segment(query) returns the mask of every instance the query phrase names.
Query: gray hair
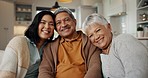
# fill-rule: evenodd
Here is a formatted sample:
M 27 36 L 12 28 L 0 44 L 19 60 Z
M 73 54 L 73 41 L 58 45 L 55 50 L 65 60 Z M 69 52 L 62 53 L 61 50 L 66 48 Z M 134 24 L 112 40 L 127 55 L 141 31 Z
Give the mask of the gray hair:
M 92 25 L 90 24 L 96 24 L 94 23 L 100 24 L 105 26 L 109 23 L 108 22 L 102 15 L 95 13 L 92 14 L 86 17 L 85 21 L 83 22 L 83 26 L 85 30 L 90 26 Z
M 65 7 L 60 7 L 53 13 L 56 15 L 62 12 L 65 12 L 69 14 L 72 19 L 75 19 L 74 15 L 73 15 L 71 10 Z

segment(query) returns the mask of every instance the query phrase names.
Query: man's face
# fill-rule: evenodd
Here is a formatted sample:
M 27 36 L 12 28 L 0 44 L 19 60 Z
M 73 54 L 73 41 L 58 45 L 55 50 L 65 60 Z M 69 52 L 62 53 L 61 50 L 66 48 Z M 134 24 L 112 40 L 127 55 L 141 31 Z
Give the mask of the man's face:
M 67 38 L 71 38 L 73 36 L 76 31 L 76 20 L 71 18 L 69 14 L 65 12 L 60 12 L 62 13 L 57 14 L 55 19 L 56 23 L 56 27 L 58 34 L 62 37 Z

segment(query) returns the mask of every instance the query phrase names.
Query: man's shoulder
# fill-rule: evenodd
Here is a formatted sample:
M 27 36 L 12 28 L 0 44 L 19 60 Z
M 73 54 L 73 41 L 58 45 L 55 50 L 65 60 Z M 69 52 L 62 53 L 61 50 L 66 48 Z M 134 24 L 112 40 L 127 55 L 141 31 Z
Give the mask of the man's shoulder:
M 59 44 L 60 38 L 61 37 L 58 37 L 48 43 L 47 46 L 49 47 L 50 46 L 54 46 Z
M 82 39 L 87 38 L 86 34 L 83 32 L 79 30 L 80 31 L 76 31 L 81 34 L 82 38 Z
M 57 37 L 53 40 L 50 42 L 53 43 L 59 42 L 59 41 L 61 37 L 59 36 Z

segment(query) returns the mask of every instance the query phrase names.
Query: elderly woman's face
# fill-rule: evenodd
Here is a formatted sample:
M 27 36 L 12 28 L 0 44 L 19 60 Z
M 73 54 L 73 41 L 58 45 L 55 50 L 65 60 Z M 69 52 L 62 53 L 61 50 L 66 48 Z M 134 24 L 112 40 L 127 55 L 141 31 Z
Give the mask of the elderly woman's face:
M 112 39 L 110 38 L 112 38 L 111 31 L 111 27 L 109 23 L 108 26 L 101 25 L 96 23 L 97 24 L 91 24 L 91 26 L 90 26 L 86 29 L 86 33 L 89 38 L 94 45 L 102 49 L 106 49 L 110 43 Z

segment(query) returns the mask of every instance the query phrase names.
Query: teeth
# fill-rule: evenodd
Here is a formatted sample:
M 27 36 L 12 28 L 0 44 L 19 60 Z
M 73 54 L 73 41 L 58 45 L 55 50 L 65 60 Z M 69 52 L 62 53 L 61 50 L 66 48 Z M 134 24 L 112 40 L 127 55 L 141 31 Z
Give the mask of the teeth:
M 95 41 L 98 43 L 102 42 L 103 37 L 101 37 Z
M 68 28 L 65 28 L 60 31 L 63 31 L 68 30 Z
M 60 30 L 63 31 L 70 29 L 71 28 L 67 26 L 65 27 L 64 27 Z
M 44 30 L 43 32 L 45 33 L 49 33 L 49 31 Z

